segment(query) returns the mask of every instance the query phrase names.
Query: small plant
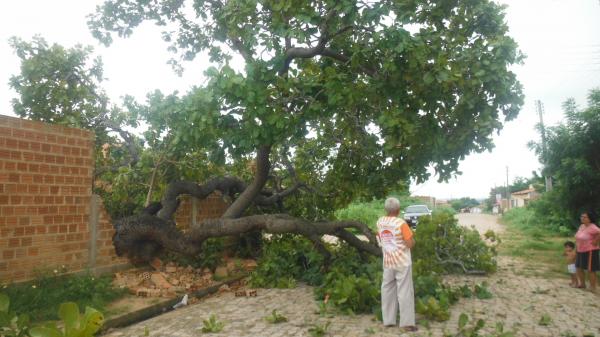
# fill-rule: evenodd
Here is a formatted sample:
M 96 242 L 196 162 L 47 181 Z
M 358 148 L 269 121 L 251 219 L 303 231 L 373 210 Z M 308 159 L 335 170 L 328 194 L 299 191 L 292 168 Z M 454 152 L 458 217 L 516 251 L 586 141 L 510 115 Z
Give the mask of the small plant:
M 504 323 L 502 322 L 497 322 L 496 325 L 495 329 L 495 333 L 492 335 L 495 337 L 514 337 L 516 336 L 516 332 L 514 331 L 504 331 Z
M 211 314 L 211 315 L 208 320 L 203 320 L 203 325 L 202 329 L 201 329 L 203 333 L 216 333 L 221 331 L 224 327 L 224 323 L 218 320 L 214 314 Z
M 330 325 L 330 322 L 326 322 L 324 325 L 316 324 L 309 328 L 308 331 L 311 337 L 322 337 L 326 335 Z
M 367 334 L 372 335 L 370 334 L 375 334 L 375 332 L 374 328 L 370 327 L 371 328 L 367 328 L 363 331 Z
M 563 337 L 576 337 L 577 335 L 571 331 L 570 330 L 566 330 L 568 331 L 561 332 L 560 336 Z
M 464 285 L 460 287 L 459 286 L 459 290 L 462 297 L 467 298 L 471 298 L 473 294 L 473 292 L 469 286 L 468 285 Z
M 552 320 L 551 316 L 547 314 L 543 314 L 538 323 L 539 325 L 543 326 L 547 326 L 551 324 Z
M 550 293 L 550 289 L 542 289 L 538 287 L 536 287 L 536 289 L 531 292 L 534 294 L 548 294 Z
M 480 337 L 479 332 L 485 325 L 485 321 L 481 319 L 477 320 L 472 326 L 468 326 L 469 317 L 466 313 L 462 313 L 459 317 L 458 324 L 458 331 L 455 333 L 449 333 L 445 332 L 444 335 L 446 337 Z
M 143 336 L 146 337 L 148 337 L 150 333 L 149 329 L 146 325 L 144 328 L 144 332 Z
M 476 284 L 474 290 L 475 296 L 479 299 L 489 299 L 493 297 L 492 293 L 489 291 L 487 281 L 486 283 L 485 281 L 480 284 Z
M 29 320 L 28 316 L 23 314 L 19 315 L 10 311 L 9 310 L 10 306 L 10 302 L 9 297 L 3 294 L 0 294 L 0 336 L 21 337 L 28 336 L 29 324 Z
M 84 314 L 80 314 L 79 308 L 77 304 L 73 302 L 67 302 L 61 304 L 58 311 L 58 315 L 62 322 L 58 325 L 54 322 L 50 322 L 43 326 L 30 329 L 30 337 L 91 337 L 95 335 L 104 323 L 104 319 L 103 314 L 91 307 L 86 307 Z
M 276 309 L 274 309 L 270 315 L 266 317 L 265 318 L 266 321 L 272 324 L 276 324 L 286 322 L 288 321 L 287 317 L 284 316 L 278 313 Z

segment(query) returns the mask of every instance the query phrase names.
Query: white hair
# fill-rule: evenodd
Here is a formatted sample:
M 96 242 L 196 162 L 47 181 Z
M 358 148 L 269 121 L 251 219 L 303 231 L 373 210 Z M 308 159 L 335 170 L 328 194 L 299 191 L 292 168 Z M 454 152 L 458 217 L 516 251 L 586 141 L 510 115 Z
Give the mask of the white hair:
M 400 210 L 400 203 L 398 199 L 393 197 L 392 197 L 385 199 L 384 207 L 385 211 L 389 214 Z

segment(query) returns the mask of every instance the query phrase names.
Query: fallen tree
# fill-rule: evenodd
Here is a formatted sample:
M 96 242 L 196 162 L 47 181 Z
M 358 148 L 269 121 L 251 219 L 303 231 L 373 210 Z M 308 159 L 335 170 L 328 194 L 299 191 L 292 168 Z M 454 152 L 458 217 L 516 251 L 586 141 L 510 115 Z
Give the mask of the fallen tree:
M 149 202 L 162 188 L 163 198 L 140 213 L 116 221 L 115 245 L 119 254 L 147 260 L 163 249 L 189 255 L 196 254 L 205 239 L 257 231 L 302 234 L 322 253 L 329 254 L 320 239 L 325 234 L 333 235 L 365 253 L 379 255 L 372 232 L 362 223 L 351 221 L 331 221 L 333 211 L 358 198 L 383 198 L 390 190 L 406 188 L 411 178 L 421 183 L 429 177 L 428 167 L 433 167 L 441 181 L 449 178 L 458 171 L 458 162 L 470 153 L 492 149 L 492 134 L 517 115 L 523 100 L 520 85 L 509 68 L 522 59 L 514 41 L 508 36 L 502 7 L 489 0 L 438 2 L 424 1 L 249 1 L 245 0 L 175 1 L 107 0 L 90 16 L 89 25 L 93 35 L 108 46 L 114 33 L 126 38 L 145 20 L 164 27 L 163 38 L 185 62 L 200 55 L 214 65 L 205 71 L 207 82 L 184 95 L 149 94 L 147 104 L 128 101 L 129 114 L 143 119 L 150 126 L 143 139 L 154 160 L 140 159 L 131 170 L 147 165 L 136 174 L 151 181 L 148 193 L 140 198 Z M 217 190 L 232 203 L 220 219 L 206 221 L 182 233 L 176 229 L 172 218 L 182 194 L 203 198 Z M 169 61 L 180 71 L 181 60 Z M 355 231 L 367 237 L 366 241 L 358 240 Z M 189 182 L 187 175 L 205 183 Z M 181 168 L 183 160 L 191 165 Z

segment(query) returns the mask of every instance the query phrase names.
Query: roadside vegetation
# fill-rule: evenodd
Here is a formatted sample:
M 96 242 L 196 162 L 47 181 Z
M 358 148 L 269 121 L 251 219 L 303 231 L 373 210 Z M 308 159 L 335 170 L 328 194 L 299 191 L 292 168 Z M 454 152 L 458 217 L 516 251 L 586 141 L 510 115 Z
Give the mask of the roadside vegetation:
M 572 237 L 566 233 L 554 230 L 538 216 L 534 209 L 530 207 L 524 207 L 522 208 L 514 208 L 505 213 L 501 219 L 506 226 L 506 230 L 502 237 L 502 244 L 499 248 L 499 254 L 502 255 L 528 259 L 528 269 L 531 274 L 537 276 L 562 276 L 566 277 L 564 263 L 564 259 L 562 255 L 564 242 L 568 240 L 574 241 Z
M 325 314 L 339 313 L 343 314 L 370 313 L 380 319 L 381 312 L 380 295 L 380 286 L 382 273 L 381 262 L 378 258 L 362 254 L 346 244 L 328 244 L 328 249 L 333 253 L 329 262 L 315 251 L 311 242 L 299 236 L 275 236 L 264 242 L 262 257 L 258 260 L 258 267 L 251 276 L 251 285 L 257 287 L 293 288 L 300 281 L 315 287 L 315 297 L 319 301 L 320 313 Z M 461 298 L 480 293 L 477 288 L 484 289 L 485 285 L 481 284 L 472 289 L 467 286 L 451 286 L 444 283 L 442 278 L 444 274 L 469 272 L 490 273 L 496 271 L 495 248 L 497 242 L 492 235 L 487 244 L 476 231 L 459 226 L 450 207 L 435 211 L 431 219 L 424 217 L 420 221 L 415 234 L 418 245 L 413 251 L 413 270 L 417 313 L 429 320 L 445 321 L 450 318 L 449 311 L 451 306 Z M 348 207 L 336 212 L 338 218 L 351 217 L 363 221 L 373 228 L 378 217 L 383 215 L 383 200 L 374 200 L 369 202 L 354 202 Z M 423 204 L 417 199 L 399 195 L 402 207 L 416 203 Z

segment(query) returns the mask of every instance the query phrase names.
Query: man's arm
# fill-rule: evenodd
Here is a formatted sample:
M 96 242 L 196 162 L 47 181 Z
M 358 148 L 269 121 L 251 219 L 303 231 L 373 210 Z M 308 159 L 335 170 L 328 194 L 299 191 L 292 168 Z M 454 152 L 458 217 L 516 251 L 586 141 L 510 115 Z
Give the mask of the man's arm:
M 406 244 L 407 248 L 412 249 L 414 247 L 415 243 L 414 237 L 411 237 L 407 242 L 406 240 Z

